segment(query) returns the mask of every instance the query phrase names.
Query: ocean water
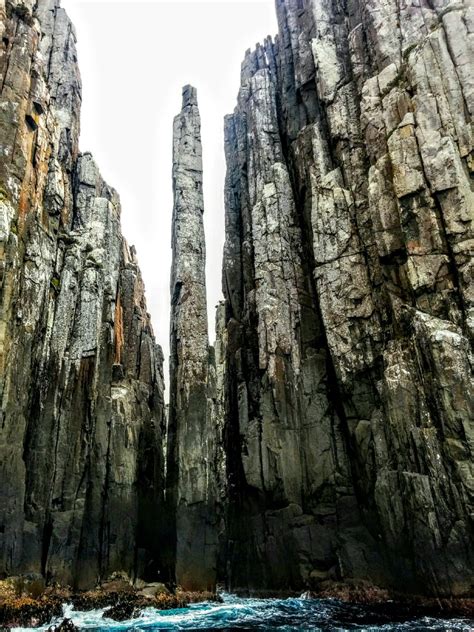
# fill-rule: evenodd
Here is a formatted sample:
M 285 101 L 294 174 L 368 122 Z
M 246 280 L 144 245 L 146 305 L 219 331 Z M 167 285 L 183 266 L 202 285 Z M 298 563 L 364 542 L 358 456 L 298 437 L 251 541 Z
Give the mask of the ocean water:
M 183 609 L 160 611 L 153 608 L 144 609 L 139 618 L 119 623 L 103 617 L 104 610 L 84 612 L 76 611 L 69 605 L 64 606 L 64 618 L 69 618 L 81 629 L 100 632 L 123 632 L 127 630 L 146 630 L 150 631 L 169 630 L 180 630 L 193 631 L 212 630 L 224 632 L 251 630 L 288 632 L 293 631 L 338 631 L 353 630 L 410 632 L 415 631 L 474 631 L 474 621 L 457 619 L 445 620 L 425 617 L 407 621 L 400 620 L 396 613 L 391 615 L 373 611 L 369 608 L 356 606 L 331 599 L 320 600 L 299 598 L 279 599 L 245 599 L 225 594 L 223 604 L 207 603 L 195 604 Z M 48 626 L 39 629 L 47 630 Z M 51 623 L 59 623 L 62 619 Z

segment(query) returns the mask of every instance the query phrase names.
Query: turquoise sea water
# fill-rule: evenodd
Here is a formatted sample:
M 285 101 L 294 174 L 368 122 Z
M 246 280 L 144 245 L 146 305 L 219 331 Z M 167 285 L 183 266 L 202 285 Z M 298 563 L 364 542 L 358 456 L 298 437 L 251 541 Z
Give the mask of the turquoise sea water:
M 151 608 L 144 610 L 139 618 L 119 623 L 103 617 L 104 610 L 84 612 L 74 611 L 70 605 L 64 605 L 64 617 L 71 619 L 75 625 L 85 630 L 101 632 L 122 632 L 128 630 L 184 630 L 188 631 L 215 630 L 230 632 L 244 630 L 256 630 L 288 632 L 293 631 L 338 631 L 353 630 L 409 632 L 414 631 L 474 631 L 474 621 L 457 619 L 445 620 L 425 617 L 408 621 L 400 621 L 397 612 L 390 614 L 344 603 L 330 599 L 323 600 L 296 598 L 284 599 L 244 599 L 229 595 L 225 595 L 223 604 L 208 603 L 194 604 L 187 608 L 168 611 L 161 611 Z

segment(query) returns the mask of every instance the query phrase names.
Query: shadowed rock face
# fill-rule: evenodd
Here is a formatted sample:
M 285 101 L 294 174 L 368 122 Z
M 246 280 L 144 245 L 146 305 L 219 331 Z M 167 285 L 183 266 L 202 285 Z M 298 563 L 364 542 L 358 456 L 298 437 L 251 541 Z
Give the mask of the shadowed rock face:
M 396 0 L 276 0 L 280 34 L 245 56 L 237 108 L 226 120 L 226 238 L 223 272 L 225 303 L 218 306 L 216 348 L 209 347 L 207 332 L 200 121 L 195 88 L 183 89 L 183 107 L 174 124 L 171 346 L 171 388 L 167 451 L 166 510 L 163 498 L 163 385 L 161 349 L 155 344 L 135 254 L 121 236 L 119 197 L 103 180 L 90 154 L 78 154 L 80 82 L 76 60 L 74 30 L 57 0 L 1 0 L 0 163 L 0 574 L 35 573 L 82 588 L 118 569 L 151 580 L 160 570 L 187 589 L 212 589 L 220 578 L 231 588 L 296 589 L 317 587 L 321 581 L 355 579 L 414 593 L 461 595 L 470 592 L 473 574 L 473 428 L 469 394 L 472 390 L 469 338 L 472 325 L 472 195 L 473 15 L 466 3 L 437 0 L 401 3 Z
M 215 385 L 213 351 L 209 348 L 208 336 L 205 276 L 205 244 L 203 220 L 202 155 L 199 112 L 196 89 L 186 85 L 183 89 L 182 111 L 175 117 L 173 132 L 173 184 L 174 200 L 172 234 L 171 309 L 170 332 L 170 398 L 168 432 L 167 497 L 170 503 L 170 516 L 176 521 L 171 530 L 171 536 L 175 541 L 176 582 L 186 590 L 213 589 L 215 584 L 217 542 L 215 524 L 217 520 L 215 504 L 216 491 L 215 460 L 216 440 L 214 414 Z
M 469 251 L 472 246 L 473 197 L 469 179 L 472 144 L 470 123 L 474 102 L 472 79 L 472 11 L 466 3 L 438 2 L 277 0 L 279 35 L 245 56 L 237 108 L 225 123 L 227 165 L 226 196 L 226 237 L 223 280 L 227 331 L 225 447 L 228 486 L 226 576 L 229 587 L 309 587 L 325 579 L 354 578 L 418 593 L 460 594 L 469 592 L 473 576 L 473 438 L 468 330 L 472 322 L 472 284 Z
M 78 154 L 81 85 L 76 61 L 74 29 L 56 0 L 0 1 L 2 39 L 1 73 L 0 242 L 1 276 L 0 350 L 1 402 L 0 457 L 0 573 L 40 572 L 49 578 L 83 588 L 116 569 L 144 575 L 157 566 L 163 484 L 162 474 L 163 386 L 161 349 L 156 346 L 146 306 L 143 285 L 133 249 L 128 247 L 120 231 L 120 204 L 116 192 L 104 183 L 90 154 Z

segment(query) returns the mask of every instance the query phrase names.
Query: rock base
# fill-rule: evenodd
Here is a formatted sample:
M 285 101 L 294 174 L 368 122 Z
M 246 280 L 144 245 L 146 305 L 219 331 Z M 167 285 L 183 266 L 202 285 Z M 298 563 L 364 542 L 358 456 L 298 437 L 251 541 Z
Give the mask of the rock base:
M 37 627 L 46 624 L 54 618 L 58 618 L 62 615 L 64 603 L 71 603 L 77 611 L 86 611 L 105 608 L 104 618 L 122 621 L 138 617 L 144 608 L 152 607 L 161 610 L 184 608 L 190 604 L 206 601 L 220 602 L 221 598 L 214 593 L 202 592 L 185 592 L 178 589 L 173 594 L 160 584 L 140 584 L 140 590 L 123 581 L 108 582 L 94 590 L 82 592 L 73 592 L 67 587 L 52 586 L 44 588 L 42 595 L 35 589 L 35 597 L 29 593 L 29 583 L 16 578 L 0 581 L 0 629 L 18 627 Z M 72 622 L 65 619 L 59 626 L 52 626 L 51 630 L 74 629 Z

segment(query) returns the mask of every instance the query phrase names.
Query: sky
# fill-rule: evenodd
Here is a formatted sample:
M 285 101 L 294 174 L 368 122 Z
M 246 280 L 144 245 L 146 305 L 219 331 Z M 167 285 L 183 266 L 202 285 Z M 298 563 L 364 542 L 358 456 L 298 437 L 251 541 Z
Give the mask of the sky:
M 215 306 L 221 298 L 221 266 L 224 237 L 224 190 L 225 170 L 223 117 L 234 110 L 240 79 L 240 67 L 246 50 L 277 31 L 274 0 L 175 0 L 171 1 L 83 0 L 62 0 L 61 5 L 66 9 L 76 28 L 78 57 L 83 86 L 80 149 L 92 152 L 105 180 L 119 192 L 122 205 L 122 231 L 129 244 L 135 246 L 145 284 L 148 309 L 151 314 L 155 335 L 165 354 L 165 378 L 168 374 L 169 336 L 172 193 L 172 124 L 174 116 L 181 110 L 181 88 L 189 83 L 197 88 L 202 127 L 206 248 L 207 252 L 207 289 L 210 342 L 214 341 Z

